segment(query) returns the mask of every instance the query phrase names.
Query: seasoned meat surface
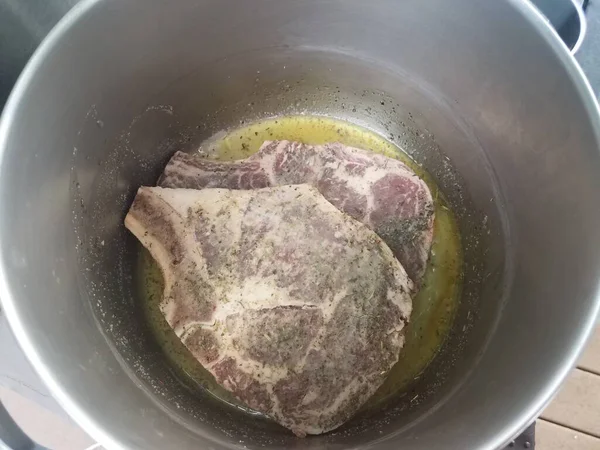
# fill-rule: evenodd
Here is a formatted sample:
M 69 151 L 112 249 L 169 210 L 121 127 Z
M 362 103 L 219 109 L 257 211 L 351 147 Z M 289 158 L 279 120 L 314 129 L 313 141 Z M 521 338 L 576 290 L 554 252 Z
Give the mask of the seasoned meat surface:
M 426 184 L 410 169 L 400 161 L 378 154 L 335 143 L 316 146 L 287 141 L 267 141 L 258 152 L 245 160 L 229 162 L 219 162 L 180 152 L 172 157 L 159 181 L 161 187 L 201 189 L 208 188 L 254 189 L 272 186 L 308 183 L 315 186 L 327 200 L 342 211 L 371 228 L 387 243 L 418 288 L 421 284 L 427 263 L 433 235 L 434 209 L 431 194 Z
M 165 285 L 161 309 L 170 326 L 199 362 L 211 372 L 219 383 L 252 408 L 266 414 L 298 435 L 317 434 L 334 429 L 349 419 L 383 382 L 389 370 L 397 360 L 404 341 L 404 328 L 410 315 L 412 282 L 387 245 L 368 227 L 343 213 L 326 200 L 315 187 L 303 184 L 251 190 L 140 188 L 124 223 L 149 251 L 162 269 Z

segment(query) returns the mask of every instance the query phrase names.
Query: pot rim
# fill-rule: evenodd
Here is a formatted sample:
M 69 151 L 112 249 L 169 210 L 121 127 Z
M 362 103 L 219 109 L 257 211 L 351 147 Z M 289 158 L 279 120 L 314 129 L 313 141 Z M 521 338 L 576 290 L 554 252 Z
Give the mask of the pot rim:
M 5 312 L 10 327 L 24 353 L 36 372 L 47 386 L 54 397 L 79 426 L 98 442 L 110 448 L 124 448 L 121 442 L 88 415 L 44 363 L 18 311 L 17 302 L 10 289 L 5 268 L 0 261 L 0 304 Z M 17 115 L 21 102 L 35 78 L 39 67 L 43 65 L 56 46 L 61 45 L 61 41 L 74 24 L 100 4 L 104 0 L 83 0 L 71 9 L 58 23 L 45 38 L 26 65 L 10 95 L 0 119 L 0 166 L 3 161 L 10 131 Z M 517 9 L 546 42 L 566 69 L 570 79 L 579 95 L 590 120 L 597 142 L 600 142 L 600 107 L 588 80 L 574 57 L 544 16 L 529 0 L 505 0 Z M 501 448 L 506 445 L 535 419 L 552 399 L 554 395 L 574 365 L 593 329 L 600 311 L 600 291 L 595 296 L 594 314 L 587 317 L 580 329 L 578 338 L 564 357 L 564 363 L 526 410 L 501 427 L 495 436 L 491 436 L 487 448 L 491 450 Z M 5 251 L 6 244 L 0 241 L 0 252 Z M 582 43 L 578 41 L 576 48 Z

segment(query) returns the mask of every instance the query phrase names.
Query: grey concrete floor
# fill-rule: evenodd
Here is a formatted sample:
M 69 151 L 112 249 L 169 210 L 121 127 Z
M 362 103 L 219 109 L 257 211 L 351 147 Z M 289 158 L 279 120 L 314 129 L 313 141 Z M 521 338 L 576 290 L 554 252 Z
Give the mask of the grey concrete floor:
M 95 441 L 70 420 L 56 413 L 45 408 L 36 402 L 21 395 L 10 389 L 0 386 L 0 400 L 15 420 L 28 435 L 39 444 L 52 450 L 85 450 L 98 449 L 101 447 L 95 447 Z

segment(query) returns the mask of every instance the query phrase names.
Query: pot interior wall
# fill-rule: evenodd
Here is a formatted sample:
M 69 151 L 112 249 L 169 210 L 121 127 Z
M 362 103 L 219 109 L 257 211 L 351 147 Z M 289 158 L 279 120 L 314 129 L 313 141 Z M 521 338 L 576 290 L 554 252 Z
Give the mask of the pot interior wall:
M 207 394 L 190 393 L 179 381 L 142 321 L 139 305 L 140 299 L 133 272 L 137 266 L 139 247 L 135 239 L 121 224 L 139 185 L 153 185 L 169 157 L 177 150 L 192 151 L 203 141 L 215 133 L 268 117 L 296 114 L 311 114 L 335 117 L 367 127 L 391 140 L 429 171 L 442 189 L 457 216 L 463 238 L 465 285 L 453 330 L 442 350 L 422 376 L 381 411 L 360 414 L 346 426 L 325 436 L 301 441 L 305 445 L 367 443 L 387 432 L 405 427 L 443 400 L 464 378 L 491 329 L 502 298 L 497 280 L 502 279 L 504 267 L 504 243 L 494 178 L 483 152 L 461 124 L 453 118 L 449 106 L 403 74 L 391 72 L 368 61 L 333 52 L 273 48 L 267 51 L 246 53 L 212 63 L 209 70 L 194 71 L 155 95 L 146 98 L 147 105 L 112 139 L 105 143 L 105 151 L 87 152 L 106 131 L 110 119 L 95 105 L 83 127 L 74 161 L 72 191 L 79 246 L 80 265 L 85 268 L 81 282 L 90 297 L 97 319 L 130 373 L 164 409 L 193 429 L 196 423 L 206 424 L 249 445 L 296 446 L 300 444 L 286 431 L 270 422 L 221 405 Z M 486 308 L 481 308 L 482 280 L 491 278 L 497 284 L 488 287 Z M 471 187 L 459 173 L 484 173 L 481 179 L 471 179 Z M 469 192 L 474 189 L 485 201 L 478 207 Z M 483 248 L 497 250 L 484 256 Z

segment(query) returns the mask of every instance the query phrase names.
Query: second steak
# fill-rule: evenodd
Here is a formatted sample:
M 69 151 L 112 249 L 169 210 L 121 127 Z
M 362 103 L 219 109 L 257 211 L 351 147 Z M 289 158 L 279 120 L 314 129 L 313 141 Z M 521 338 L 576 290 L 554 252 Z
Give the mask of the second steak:
M 266 141 L 258 152 L 245 160 L 220 162 L 180 152 L 176 153 L 169 162 L 157 184 L 163 187 L 200 189 L 209 188 L 254 189 L 272 186 L 309 183 L 315 186 L 327 200 L 339 209 L 374 230 L 388 245 L 415 284 L 416 288 L 420 287 L 427 264 L 433 236 L 434 208 L 432 197 L 427 185 L 413 171 L 400 161 L 385 156 L 336 143 L 321 145 L 311 145 L 288 141 Z

